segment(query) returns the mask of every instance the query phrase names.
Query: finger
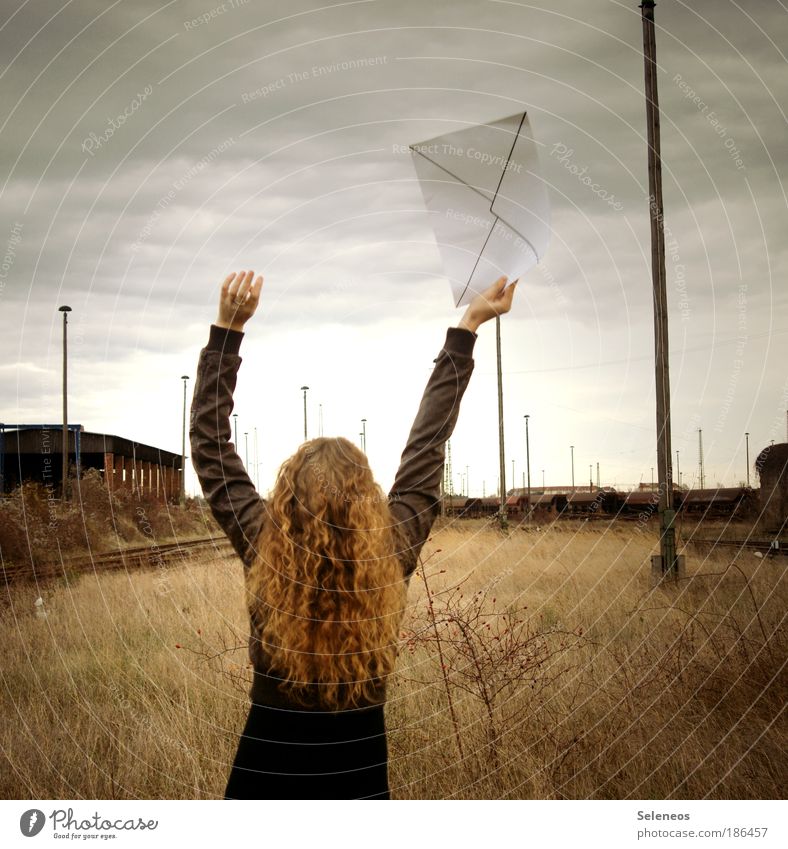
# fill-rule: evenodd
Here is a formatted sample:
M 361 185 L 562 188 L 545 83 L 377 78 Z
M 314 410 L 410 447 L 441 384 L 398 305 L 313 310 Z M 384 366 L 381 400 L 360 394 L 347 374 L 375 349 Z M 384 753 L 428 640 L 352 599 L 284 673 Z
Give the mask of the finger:
M 498 278 L 495 282 L 492 287 L 493 290 L 496 294 L 501 292 L 505 287 L 508 279 L 505 275 Z
M 263 276 L 258 276 L 253 285 L 251 292 L 251 300 L 255 305 L 259 300 L 263 283 Z
M 246 272 L 242 271 L 235 276 L 235 280 L 229 285 L 227 293 L 231 299 L 236 299 L 236 294 L 239 288 L 240 284 Z
M 480 294 L 487 306 L 492 307 L 497 301 L 503 288 L 507 277 L 503 276 L 499 278 L 485 290 Z
M 235 273 L 230 273 L 224 281 L 221 288 L 222 295 L 226 295 L 230 284 L 235 276 Z
M 246 302 L 250 288 L 250 286 L 254 273 L 253 271 L 248 271 L 241 281 L 236 297 L 236 300 L 242 302 Z

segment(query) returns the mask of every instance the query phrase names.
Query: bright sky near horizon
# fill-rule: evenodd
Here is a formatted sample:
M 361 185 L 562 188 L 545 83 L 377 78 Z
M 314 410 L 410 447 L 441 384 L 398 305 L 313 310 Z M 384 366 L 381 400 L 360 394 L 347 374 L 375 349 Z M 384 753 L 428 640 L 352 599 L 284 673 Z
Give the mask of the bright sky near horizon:
M 578 484 L 600 463 L 602 483 L 621 487 L 648 480 L 655 461 L 653 334 L 641 20 L 637 0 L 535 3 L 500 0 L 359 0 L 337 3 L 267 1 L 62 3 L 45 0 L 0 12 L 0 85 L 5 105 L 0 121 L 0 311 L 0 422 L 53 422 L 61 415 L 61 304 L 70 304 L 69 417 L 91 431 L 111 433 L 180 451 L 183 373 L 191 376 L 214 317 L 220 282 L 231 271 L 252 268 L 266 277 L 260 312 L 248 325 L 236 398 L 241 455 L 248 432 L 251 465 L 256 427 L 262 491 L 303 437 L 302 385 L 308 385 L 309 435 L 316 435 L 321 408 L 324 432 L 357 440 L 366 417 L 368 454 L 381 486 L 389 487 L 430 369 L 449 325 L 458 321 L 407 145 L 527 109 L 551 203 L 551 242 L 545 260 L 522 278 L 512 312 L 502 320 L 507 486 L 520 485 L 525 467 L 524 414 L 530 414 L 531 483 L 569 484 L 571 444 Z M 656 6 L 671 347 L 672 429 L 684 483 L 696 482 L 698 427 L 703 429 L 707 483 L 733 485 L 745 479 L 745 431 L 750 433 L 750 462 L 764 445 L 786 440 L 788 316 L 785 168 L 788 14 L 779 2 L 665 2 Z M 456 489 L 467 467 L 471 494 L 497 489 L 498 445 L 494 325 L 481 328 L 475 370 L 451 445 Z M 187 490 L 200 491 L 189 466 Z

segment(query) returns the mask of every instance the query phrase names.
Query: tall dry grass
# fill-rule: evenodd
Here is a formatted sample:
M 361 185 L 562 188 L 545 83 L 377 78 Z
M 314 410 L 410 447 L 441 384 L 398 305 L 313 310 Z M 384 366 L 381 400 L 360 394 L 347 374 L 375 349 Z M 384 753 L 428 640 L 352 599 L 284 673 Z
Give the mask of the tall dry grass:
M 653 531 L 626 525 L 562 525 L 504 536 L 478 522 L 438 528 L 424 550 L 424 567 L 412 579 L 398 670 L 389 683 L 387 709 L 392 796 L 405 798 L 780 798 L 785 785 L 786 585 L 784 561 L 726 552 L 688 556 L 688 578 L 676 586 L 650 590 L 648 561 L 656 542 Z M 3 610 L 1 796 L 25 798 L 220 798 L 248 708 L 247 619 L 243 604 L 241 565 L 235 560 L 173 566 L 165 582 L 155 572 L 85 576 L 72 583 L 7 588 Z M 42 594 L 47 618 L 36 617 L 34 599 Z
M 54 489 L 30 480 L 17 487 L 11 494 L 0 499 L 0 561 L 7 567 L 27 565 L 31 563 L 58 562 L 65 555 L 83 554 L 87 551 L 100 552 L 149 544 L 153 535 L 159 543 L 217 535 L 221 532 L 202 499 L 187 498 L 184 507 L 159 501 L 150 493 L 132 493 L 127 487 L 120 487 L 110 494 L 99 470 L 86 469 L 79 478 L 71 477 L 72 499 L 65 503 L 55 496 Z

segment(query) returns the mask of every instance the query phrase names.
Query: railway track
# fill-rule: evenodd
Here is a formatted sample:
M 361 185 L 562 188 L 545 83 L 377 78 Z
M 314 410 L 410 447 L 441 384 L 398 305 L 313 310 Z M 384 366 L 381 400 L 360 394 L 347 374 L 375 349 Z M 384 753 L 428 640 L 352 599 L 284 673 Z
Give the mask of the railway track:
M 217 557 L 234 556 L 234 550 L 227 537 L 209 537 L 199 539 L 160 544 L 152 543 L 147 545 L 73 557 L 64 557 L 58 561 L 44 561 L 31 563 L 3 564 L 3 576 L 6 582 L 49 580 L 66 575 L 119 570 L 123 569 L 131 571 L 149 568 L 161 568 L 188 560 L 202 553 L 210 553 Z
M 708 545 L 714 547 L 719 546 L 736 548 L 740 550 L 753 550 L 759 552 L 765 556 L 784 556 L 788 555 L 788 545 L 776 538 L 772 540 L 759 540 L 745 539 L 741 540 L 719 539 L 708 539 L 704 538 L 690 537 L 685 541 L 689 544 Z

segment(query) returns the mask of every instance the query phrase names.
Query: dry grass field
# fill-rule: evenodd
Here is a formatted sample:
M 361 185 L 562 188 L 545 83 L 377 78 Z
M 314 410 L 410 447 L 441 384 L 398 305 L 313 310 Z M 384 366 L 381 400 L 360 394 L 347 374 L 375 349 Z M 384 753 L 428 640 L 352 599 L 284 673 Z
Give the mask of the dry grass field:
M 782 798 L 786 784 L 786 585 L 785 560 L 688 549 L 687 579 L 669 587 L 650 589 L 648 562 L 656 542 L 655 531 L 624 524 L 558 525 L 503 535 L 488 525 L 470 522 L 437 527 L 424 552 L 425 567 L 412 578 L 398 671 L 390 680 L 386 710 L 393 798 Z M 229 560 L 184 564 L 166 571 L 89 575 L 49 584 L 6 587 L 1 611 L 3 640 L 0 796 L 8 798 L 221 798 L 248 704 L 247 629 L 240 562 Z M 33 604 L 40 594 L 45 615 Z

